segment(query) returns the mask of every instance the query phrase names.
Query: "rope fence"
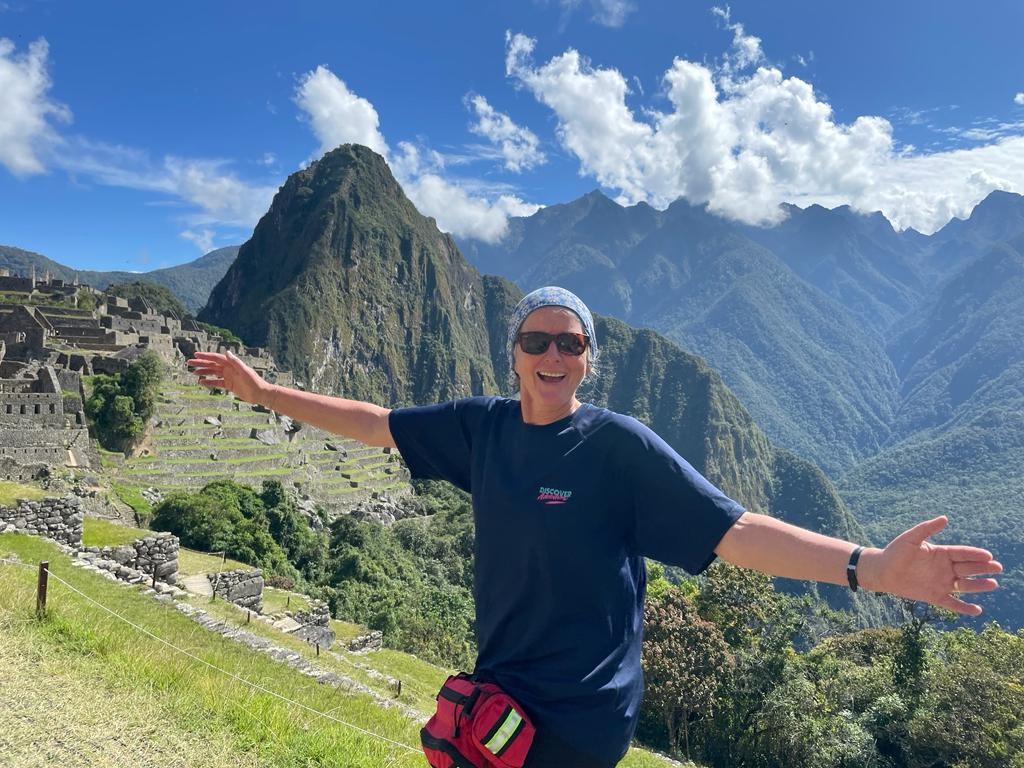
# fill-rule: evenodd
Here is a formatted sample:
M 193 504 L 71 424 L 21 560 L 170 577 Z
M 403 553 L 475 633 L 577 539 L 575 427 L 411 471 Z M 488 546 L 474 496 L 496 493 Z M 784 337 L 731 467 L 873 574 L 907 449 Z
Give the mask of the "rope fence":
M 381 735 L 289 698 L 279 693 L 219 667 L 187 650 L 179 648 L 145 628 L 140 626 L 81 591 L 48 568 L 40 568 L 40 573 L 45 572 L 51 578 L 98 608 L 141 633 L 174 651 L 204 666 L 255 690 L 324 719 L 381 742 L 398 748 L 412 754 L 421 754 L 421 750 Z M 11 565 L 35 571 L 37 567 L 17 560 L 0 558 L 0 564 Z M 390 765 L 397 758 L 392 758 Z

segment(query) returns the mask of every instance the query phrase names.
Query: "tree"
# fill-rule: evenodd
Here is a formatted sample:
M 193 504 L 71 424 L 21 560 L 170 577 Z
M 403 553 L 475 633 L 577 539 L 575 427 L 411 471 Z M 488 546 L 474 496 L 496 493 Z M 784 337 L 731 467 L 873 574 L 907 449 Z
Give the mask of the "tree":
M 702 716 L 713 709 L 722 680 L 734 663 L 729 648 L 719 628 L 700 617 L 691 601 L 678 589 L 670 588 L 658 599 L 649 600 L 645 608 L 645 637 L 642 660 L 646 683 L 645 704 L 661 714 L 667 728 L 670 751 L 678 755 L 680 728 L 686 756 L 690 759 L 689 725 L 692 718 Z
M 155 352 L 148 350 L 129 366 L 125 373 L 112 375 L 100 374 L 93 378 L 91 393 L 85 404 L 86 414 L 92 423 L 98 440 L 104 448 L 114 451 L 128 451 L 144 432 L 145 424 L 154 413 L 159 384 L 163 374 L 163 363 Z
M 172 532 L 179 537 L 183 545 L 208 552 L 225 552 L 228 556 L 262 569 L 269 575 L 273 574 L 293 579 L 300 575 L 289 561 L 286 553 L 271 535 L 269 519 L 262 500 L 251 488 L 229 481 L 217 481 L 207 485 L 196 494 L 181 492 L 173 494 L 157 505 L 151 525 L 152 529 Z
M 705 760 L 715 765 L 741 765 L 745 754 L 750 754 L 753 749 L 749 739 L 755 720 L 770 694 L 786 677 L 787 668 L 795 654 L 792 640 L 801 624 L 793 599 L 774 591 L 770 576 L 722 563 L 714 566 L 700 581 L 700 590 L 695 599 L 695 605 L 701 617 L 719 627 L 735 658 L 735 672 L 726 679 L 720 698 L 722 703 L 700 725 Z

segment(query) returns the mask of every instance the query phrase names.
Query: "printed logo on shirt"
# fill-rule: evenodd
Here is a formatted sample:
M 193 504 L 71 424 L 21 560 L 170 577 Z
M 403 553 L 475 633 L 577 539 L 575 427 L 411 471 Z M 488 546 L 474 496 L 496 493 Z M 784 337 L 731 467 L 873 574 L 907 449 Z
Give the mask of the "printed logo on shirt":
M 572 491 L 568 491 L 547 487 L 540 487 L 537 501 L 541 502 L 547 505 L 558 505 L 566 503 L 572 495 Z

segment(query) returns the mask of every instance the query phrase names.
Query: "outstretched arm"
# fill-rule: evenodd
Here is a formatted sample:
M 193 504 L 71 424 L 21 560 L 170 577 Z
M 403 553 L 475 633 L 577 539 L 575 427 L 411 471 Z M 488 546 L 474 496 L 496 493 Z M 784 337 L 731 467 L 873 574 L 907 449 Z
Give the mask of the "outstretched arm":
M 230 352 L 225 354 L 198 352 L 186 363 L 199 378 L 199 383 L 207 387 L 228 390 L 244 401 L 259 404 L 300 421 L 333 433 L 353 438 L 369 445 L 380 447 L 395 447 L 388 423 L 389 410 L 371 403 L 326 396 L 271 384 L 262 379 L 255 371 Z
M 960 595 L 992 591 L 998 586 L 995 579 L 981 577 L 1002 572 L 1002 567 L 987 550 L 973 547 L 931 544 L 927 539 L 946 528 L 947 518 L 943 516 L 920 523 L 896 537 L 884 548 L 864 548 L 857 566 L 857 580 L 862 588 L 929 603 L 959 613 L 974 616 L 981 614 L 982 607 L 961 600 Z M 728 531 L 715 549 L 717 555 L 727 562 L 775 576 L 847 585 L 846 567 L 855 544 L 815 533 L 764 515 L 747 512 Z

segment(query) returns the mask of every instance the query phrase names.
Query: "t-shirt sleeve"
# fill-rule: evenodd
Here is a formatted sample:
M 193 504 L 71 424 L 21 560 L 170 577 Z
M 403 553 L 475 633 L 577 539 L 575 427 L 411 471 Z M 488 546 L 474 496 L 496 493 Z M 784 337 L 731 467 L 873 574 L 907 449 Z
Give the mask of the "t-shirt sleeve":
M 633 539 L 637 554 L 683 568 L 692 574 L 700 573 L 716 559 L 714 549 L 724 535 L 745 510 L 704 477 L 653 431 L 635 421 L 629 437 L 620 441 L 620 461 L 624 470 L 630 474 L 631 502 L 634 519 Z
M 479 409 L 475 398 L 425 406 L 392 409 L 389 416 L 389 425 L 392 437 L 414 479 L 444 479 L 466 491 L 470 491 L 472 431 L 468 423 L 473 412 Z

